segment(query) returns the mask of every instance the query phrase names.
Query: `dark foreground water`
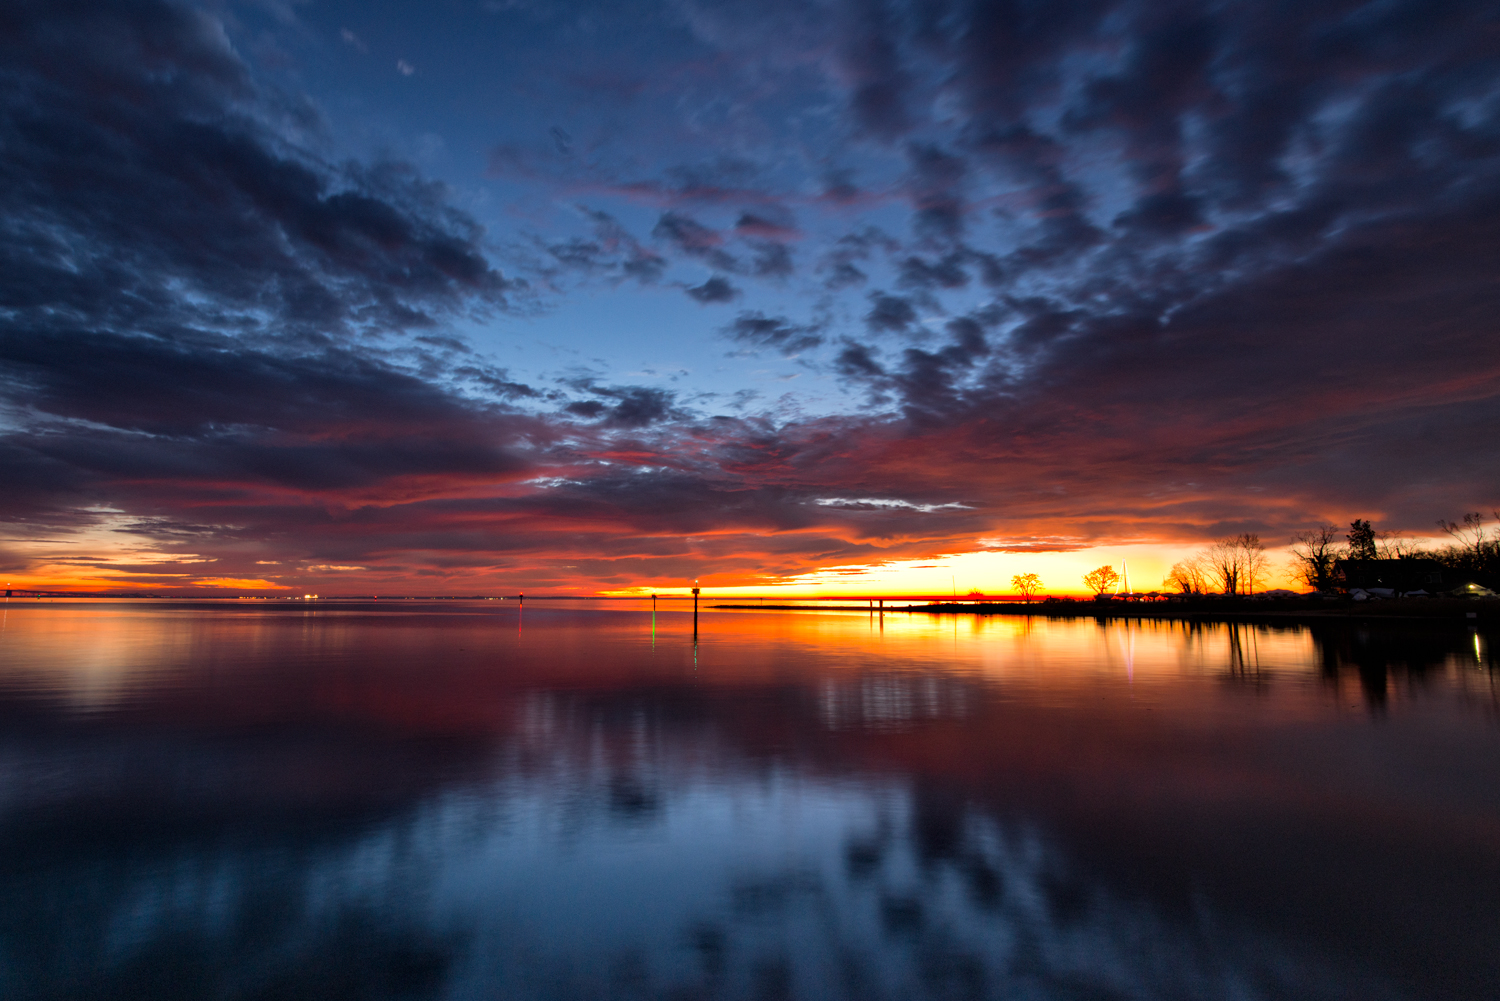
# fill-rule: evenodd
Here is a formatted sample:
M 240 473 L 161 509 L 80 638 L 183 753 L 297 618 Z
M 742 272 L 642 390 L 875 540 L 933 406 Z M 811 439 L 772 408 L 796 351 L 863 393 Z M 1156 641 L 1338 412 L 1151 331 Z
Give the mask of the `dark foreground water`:
M 1488 637 L 1456 624 L 1413 632 L 1337 624 L 1313 630 L 833 613 L 705 612 L 695 646 L 690 615 L 631 607 L 509 603 L 121 604 L 10 602 L 0 623 L 0 991 L 6 998 L 1479 998 L 1500 996 L 1500 678 Z

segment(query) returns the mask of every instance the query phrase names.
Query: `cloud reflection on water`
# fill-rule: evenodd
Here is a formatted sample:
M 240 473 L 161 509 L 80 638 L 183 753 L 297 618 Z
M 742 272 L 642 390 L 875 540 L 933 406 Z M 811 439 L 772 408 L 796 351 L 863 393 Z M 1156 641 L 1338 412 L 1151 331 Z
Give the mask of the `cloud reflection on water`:
M 145 609 L 122 617 L 113 699 L 80 704 L 63 680 L 97 691 L 100 629 L 64 643 L 41 608 L 5 646 L 0 876 L 7 993 L 17 996 L 708 997 L 1418 997 L 1423 949 L 1462 987 L 1494 966 L 1474 947 L 1497 918 L 1480 890 L 1499 871 L 1494 765 L 1452 766 L 1452 753 L 1492 749 L 1497 736 L 1445 639 L 1384 648 L 1407 665 L 1381 719 L 1350 711 L 1327 658 L 1371 640 L 1264 631 L 1235 637 L 1223 627 L 1134 633 L 1132 677 L 1103 657 L 1126 633 L 1089 624 L 893 622 L 885 641 L 859 617 L 714 617 L 694 673 L 682 620 L 664 615 L 661 660 L 652 657 L 633 616 L 538 609 L 521 635 L 501 630 L 500 614 L 292 617 L 158 614 L 153 645 Z M 1380 933 L 1400 904 L 1432 897 L 1412 918 L 1457 908 L 1476 923 L 1427 929 L 1380 964 Z

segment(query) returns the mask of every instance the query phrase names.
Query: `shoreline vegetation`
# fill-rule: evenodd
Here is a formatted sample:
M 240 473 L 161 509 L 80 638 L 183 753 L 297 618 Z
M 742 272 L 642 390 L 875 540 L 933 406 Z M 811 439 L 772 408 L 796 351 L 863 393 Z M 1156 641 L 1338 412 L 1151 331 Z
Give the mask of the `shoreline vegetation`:
M 1049 598 L 1033 603 L 963 599 L 920 604 L 887 604 L 882 608 L 857 605 L 714 604 L 711 608 L 729 610 L 802 611 L 842 610 L 892 613 L 1002 615 L 1071 618 L 1236 621 L 1258 620 L 1288 622 L 1342 619 L 1444 621 L 1461 624 L 1500 622 L 1500 600 L 1480 598 L 1400 598 L 1359 602 L 1347 597 L 1260 598 L 1231 596 L 1202 596 L 1194 598 L 1152 601 Z

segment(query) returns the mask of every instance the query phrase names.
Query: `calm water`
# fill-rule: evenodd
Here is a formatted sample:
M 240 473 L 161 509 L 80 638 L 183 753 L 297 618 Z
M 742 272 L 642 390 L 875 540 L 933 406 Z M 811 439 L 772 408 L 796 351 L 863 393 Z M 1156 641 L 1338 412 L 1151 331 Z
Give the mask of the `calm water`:
M 1393 631 L 1344 625 L 1311 630 L 823 613 L 705 611 L 695 645 L 690 614 L 622 604 L 501 603 L 82 604 L 12 601 L 0 615 L 0 994 L 18 998 L 1478 998 L 1500 991 L 1500 673 L 1488 637 L 1462 627 Z

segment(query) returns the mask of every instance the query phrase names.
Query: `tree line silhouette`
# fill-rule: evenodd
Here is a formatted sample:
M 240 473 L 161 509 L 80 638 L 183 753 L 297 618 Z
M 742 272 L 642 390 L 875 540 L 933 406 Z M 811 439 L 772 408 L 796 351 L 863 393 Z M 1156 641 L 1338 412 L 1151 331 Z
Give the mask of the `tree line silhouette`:
M 1368 565 L 1367 561 L 1427 561 L 1440 566 L 1452 578 L 1500 591 L 1500 510 L 1491 512 L 1497 524 L 1490 528 L 1480 512 L 1465 513 L 1460 521 L 1439 520 L 1437 525 L 1455 541 L 1446 545 L 1426 548 L 1397 532 L 1377 531 L 1368 519 L 1354 519 L 1346 532 L 1335 525 L 1324 525 L 1292 536 L 1288 569 L 1295 580 L 1318 591 L 1334 591 L 1346 586 L 1344 567 L 1353 564 Z M 1261 590 L 1273 566 L 1257 533 L 1243 533 L 1214 542 L 1194 555 L 1174 564 L 1161 584 L 1164 591 L 1188 594 L 1249 595 Z M 1100 597 L 1121 583 L 1121 575 L 1107 564 L 1082 575 L 1086 589 Z M 1044 587 L 1036 573 L 1013 576 L 1011 587 L 1029 603 Z
M 1481 512 L 1465 513 L 1460 521 L 1440 520 L 1437 525 L 1455 541 L 1446 545 L 1426 548 L 1399 533 L 1377 531 L 1368 519 L 1354 519 L 1346 532 L 1333 524 L 1295 534 L 1291 541 L 1291 577 L 1317 591 L 1334 591 L 1346 586 L 1344 567 L 1351 565 L 1369 566 L 1369 561 L 1428 561 L 1441 567 L 1448 577 L 1500 591 L 1500 510 L 1491 512 L 1498 525 L 1488 527 Z M 1162 584 L 1163 590 L 1183 594 L 1249 595 L 1261 590 L 1273 566 L 1257 533 L 1243 533 L 1214 542 L 1194 555 L 1173 564 Z M 1106 564 L 1082 576 L 1086 589 L 1101 597 L 1121 582 L 1120 573 Z
M 1346 584 L 1339 567 L 1352 561 L 1425 560 L 1441 566 L 1450 576 L 1492 588 L 1500 585 L 1500 526 L 1488 528 L 1480 511 L 1463 514 L 1461 521 L 1439 520 L 1437 524 L 1454 541 L 1444 546 L 1425 548 L 1398 533 L 1376 531 L 1369 520 L 1355 519 L 1345 534 L 1343 544 L 1338 543 L 1339 528 L 1326 525 L 1294 536 L 1292 549 L 1294 576 L 1303 583 L 1318 590 L 1332 590 Z M 1500 510 L 1491 514 L 1500 522 Z
M 1443 546 L 1426 548 L 1399 533 L 1377 531 L 1368 519 L 1354 519 L 1346 532 L 1332 524 L 1295 534 L 1292 540 L 1290 574 L 1300 583 L 1319 591 L 1333 591 L 1346 585 L 1344 566 L 1367 561 L 1430 561 L 1457 578 L 1492 588 L 1500 586 L 1500 526 L 1488 528 L 1480 511 L 1463 514 L 1461 521 L 1440 520 L 1437 525 L 1455 541 Z M 1186 594 L 1247 594 L 1259 589 L 1271 566 L 1257 534 L 1245 533 L 1218 542 L 1172 567 L 1162 586 Z M 1500 523 L 1500 510 L 1492 513 Z
M 1198 553 L 1173 565 L 1163 583 L 1163 588 L 1186 594 L 1218 593 L 1227 594 L 1250 594 L 1261 588 L 1270 570 L 1270 560 L 1257 533 L 1242 533 L 1214 543 Z

